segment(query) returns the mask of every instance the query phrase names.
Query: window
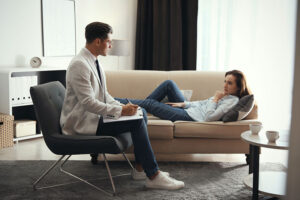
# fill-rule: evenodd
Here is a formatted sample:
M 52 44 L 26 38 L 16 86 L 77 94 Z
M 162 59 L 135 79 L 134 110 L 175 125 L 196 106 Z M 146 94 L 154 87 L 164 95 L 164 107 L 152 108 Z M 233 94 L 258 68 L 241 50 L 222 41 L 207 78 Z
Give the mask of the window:
M 290 125 L 291 111 L 293 73 L 296 15 L 296 0 L 234 0 L 199 0 L 198 7 L 197 64 L 197 70 L 209 70 L 226 71 L 234 69 L 238 69 L 244 72 L 251 89 L 259 106 L 259 118 L 267 129 L 289 129 Z

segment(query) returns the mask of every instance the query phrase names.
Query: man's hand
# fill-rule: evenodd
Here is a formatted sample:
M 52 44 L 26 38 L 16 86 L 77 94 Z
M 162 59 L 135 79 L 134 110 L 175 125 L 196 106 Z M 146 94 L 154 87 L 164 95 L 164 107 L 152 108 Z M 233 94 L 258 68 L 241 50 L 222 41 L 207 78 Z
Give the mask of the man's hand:
M 219 100 L 225 96 L 224 92 L 219 91 L 215 91 L 217 92 L 215 93 L 213 101 L 217 103 Z
M 136 114 L 138 107 L 138 105 L 132 104 L 128 103 L 130 104 L 122 105 L 122 109 L 121 116 L 131 116 L 135 114 Z
M 164 103 L 173 107 L 181 108 L 185 107 L 185 103 L 183 102 L 173 103 L 175 102 L 166 102 L 168 103 Z

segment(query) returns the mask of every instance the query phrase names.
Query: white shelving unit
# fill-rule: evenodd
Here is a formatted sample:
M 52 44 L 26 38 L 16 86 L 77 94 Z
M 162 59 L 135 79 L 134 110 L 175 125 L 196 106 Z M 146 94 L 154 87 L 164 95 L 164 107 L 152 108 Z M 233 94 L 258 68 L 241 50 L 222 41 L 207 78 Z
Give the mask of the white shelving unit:
M 14 115 L 15 120 L 21 119 L 25 119 L 36 120 L 33 105 L 32 103 L 14 104 L 12 102 L 12 92 L 18 88 L 13 88 L 12 79 L 14 77 L 37 76 L 38 80 L 37 84 L 41 84 L 53 81 L 60 81 L 64 86 L 65 84 L 66 67 L 55 67 L 27 68 L 0 68 L 0 112 L 5 114 Z M 38 123 L 37 124 L 37 131 L 36 135 L 26 136 L 27 137 L 14 138 L 14 142 L 18 142 L 18 141 L 40 137 L 42 136 Z

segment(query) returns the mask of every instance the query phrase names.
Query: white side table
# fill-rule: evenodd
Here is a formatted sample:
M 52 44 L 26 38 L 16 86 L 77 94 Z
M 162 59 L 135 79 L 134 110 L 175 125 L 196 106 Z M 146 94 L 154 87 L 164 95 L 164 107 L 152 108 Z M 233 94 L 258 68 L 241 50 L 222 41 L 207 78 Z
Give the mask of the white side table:
M 258 199 L 258 192 L 267 195 L 282 198 L 285 194 L 286 172 L 267 172 L 269 171 L 259 173 L 259 148 L 262 147 L 268 148 L 288 150 L 289 146 L 288 142 L 289 132 L 287 131 L 279 131 L 280 138 L 274 143 L 269 143 L 265 135 L 265 131 L 262 130 L 258 135 L 252 135 L 251 131 L 246 131 L 241 134 L 242 141 L 249 143 L 250 149 L 250 156 L 251 160 L 249 166 L 249 175 L 244 178 L 244 183 L 247 187 L 252 188 L 253 193 L 252 194 L 252 199 L 254 200 Z

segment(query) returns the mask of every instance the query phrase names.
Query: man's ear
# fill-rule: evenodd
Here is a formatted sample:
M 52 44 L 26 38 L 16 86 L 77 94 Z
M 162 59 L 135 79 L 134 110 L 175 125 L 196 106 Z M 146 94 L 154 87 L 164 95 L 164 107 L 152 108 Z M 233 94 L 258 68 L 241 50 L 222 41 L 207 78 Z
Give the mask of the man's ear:
M 100 45 L 101 41 L 102 42 L 100 38 L 96 38 L 94 42 L 95 42 L 96 45 Z

